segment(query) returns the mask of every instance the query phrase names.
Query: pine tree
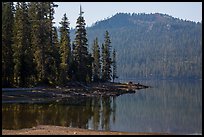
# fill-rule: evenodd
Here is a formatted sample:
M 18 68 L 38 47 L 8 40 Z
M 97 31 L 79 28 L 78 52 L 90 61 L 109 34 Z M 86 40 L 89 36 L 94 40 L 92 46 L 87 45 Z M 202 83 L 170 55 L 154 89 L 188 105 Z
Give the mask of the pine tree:
M 60 53 L 59 55 L 60 49 L 58 39 L 58 37 L 56 27 L 53 27 L 52 38 L 52 45 L 50 47 L 48 54 L 49 55 L 47 59 L 48 61 L 48 68 L 47 72 L 49 81 L 50 84 L 54 84 L 55 85 L 59 83 L 59 76 L 60 60 Z
M 46 39 L 44 35 L 45 33 L 45 29 L 43 26 L 44 22 L 43 18 L 44 19 L 42 7 L 42 4 L 39 2 L 30 2 L 29 9 L 29 15 L 31 22 L 31 39 L 32 47 L 34 54 L 34 61 L 36 68 L 35 66 L 36 72 L 36 82 L 43 81 L 43 80 L 45 76 L 45 44 L 46 44 L 44 40 Z
M 30 32 L 30 24 L 28 16 L 28 8 L 26 3 L 24 2 L 17 2 L 16 9 L 15 19 L 14 30 L 14 40 L 13 49 L 14 55 L 13 53 L 14 63 L 14 77 L 16 85 L 17 86 L 22 86 L 20 87 L 28 86 L 30 83 L 33 72 L 32 55 L 31 49 Z
M 105 69 L 107 65 L 106 66 L 107 63 L 105 57 L 105 48 L 103 42 L 102 45 L 101 55 L 102 61 L 102 66 L 101 66 L 102 68 L 101 72 L 102 70 L 101 79 L 104 83 L 106 81 L 105 76 Z
M 52 26 L 53 22 L 54 8 L 54 3 L 50 2 L 30 2 L 29 7 L 29 15 L 32 25 L 31 23 L 32 28 L 31 29 L 31 33 L 32 47 L 34 51 L 34 60 L 36 67 L 36 82 L 45 83 L 51 82 L 50 81 L 50 77 L 46 77 L 50 74 L 50 68 L 52 65 L 54 61 L 53 60 L 52 52 L 53 48 L 52 41 L 53 28 Z
M 55 31 L 55 27 L 53 27 L 53 24 L 56 22 L 53 22 L 54 18 L 54 14 L 55 12 L 54 7 L 58 7 L 59 6 L 52 2 L 47 2 L 47 6 L 48 18 L 49 31 L 50 35 L 50 44 L 53 48 L 53 43 L 54 45 L 53 40 L 53 36 L 55 32 L 53 31 Z
M 55 27 L 53 27 L 52 42 L 52 54 L 53 64 L 51 64 L 51 81 L 55 84 L 59 84 L 59 80 L 60 64 L 60 45 L 58 39 L 57 28 Z
M 87 71 L 86 78 L 86 82 L 90 83 L 92 80 L 92 74 L 93 76 L 92 69 L 92 64 L 94 59 L 93 58 L 91 53 L 88 54 L 87 63 Z
M 61 84 L 65 84 L 69 79 L 70 81 L 70 76 L 68 72 L 69 72 L 70 66 L 71 52 L 71 48 L 69 32 L 69 26 L 68 17 L 67 19 L 66 14 L 64 14 L 64 17 L 63 17 L 61 22 L 59 23 L 61 24 L 60 31 L 61 35 L 60 40 L 60 55 L 61 59 L 60 68 L 60 82 Z
M 96 82 L 100 80 L 101 70 L 100 54 L 100 49 L 98 43 L 98 39 L 97 37 L 94 41 L 93 48 L 93 81 L 94 81 Z
M 43 8 L 45 9 L 45 13 L 46 17 L 45 16 L 46 23 L 45 21 L 47 30 L 46 33 L 48 34 L 46 35 L 47 39 L 46 41 L 47 43 L 47 47 L 45 60 L 45 69 L 47 76 L 47 77 L 49 84 L 54 84 L 56 85 L 58 81 L 58 65 L 56 59 L 59 59 L 59 48 L 56 29 L 57 28 L 53 27 L 54 21 L 53 23 L 54 16 L 55 10 L 54 12 L 54 7 L 58 7 L 52 2 L 46 2 Z
M 77 74 L 76 76 L 77 70 L 77 63 L 75 58 L 76 56 L 76 52 L 75 54 L 76 51 L 75 46 L 76 48 L 75 43 L 76 42 L 72 41 L 72 45 L 71 56 L 71 66 L 70 70 L 71 78 L 72 81 L 76 81 L 77 79 Z
M 115 78 L 118 78 L 117 74 L 117 70 L 116 59 L 116 50 L 114 48 L 113 53 L 113 58 L 112 56 L 113 62 L 112 60 L 113 65 L 112 63 L 113 67 L 112 74 L 113 72 L 112 76 L 113 82 L 114 82 Z
M 13 33 L 14 15 L 14 9 L 13 2 L 2 2 L 2 86 L 5 87 L 11 87 L 13 84 L 13 65 L 14 67 L 13 61 L 13 57 L 12 59 L 13 53 L 12 49 L 13 39 Z
M 91 80 L 89 72 L 91 62 L 90 64 L 91 59 L 88 53 L 87 45 L 88 47 L 87 40 L 88 42 L 87 38 L 85 26 L 86 24 L 84 19 L 82 15 L 83 13 L 80 5 L 80 16 L 78 18 L 76 24 L 77 22 L 76 30 L 75 35 L 76 33 L 75 42 L 74 46 L 75 45 L 73 53 L 74 59 L 74 63 L 76 67 L 76 80 L 84 82 L 89 82 L 86 80 Z
M 103 62 L 102 67 L 102 81 L 110 81 L 111 79 L 112 74 L 111 76 L 112 69 L 111 71 L 111 69 L 112 61 L 110 56 L 111 54 L 111 48 L 110 43 L 111 43 L 108 31 L 106 31 L 105 36 L 105 40 L 103 45 L 102 46 L 102 64 Z

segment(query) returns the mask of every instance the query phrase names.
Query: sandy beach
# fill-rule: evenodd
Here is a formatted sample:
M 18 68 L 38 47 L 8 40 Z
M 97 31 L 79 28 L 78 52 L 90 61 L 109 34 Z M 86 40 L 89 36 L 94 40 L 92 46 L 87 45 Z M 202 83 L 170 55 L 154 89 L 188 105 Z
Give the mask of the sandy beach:
M 160 135 L 164 133 L 153 133 L 135 132 L 126 132 L 108 131 L 100 131 L 84 129 L 74 128 L 65 127 L 59 126 L 43 125 L 39 125 L 39 126 L 31 128 L 22 129 L 18 130 L 7 130 L 3 129 L 2 131 L 2 135 Z M 166 134 L 165 132 L 164 134 Z

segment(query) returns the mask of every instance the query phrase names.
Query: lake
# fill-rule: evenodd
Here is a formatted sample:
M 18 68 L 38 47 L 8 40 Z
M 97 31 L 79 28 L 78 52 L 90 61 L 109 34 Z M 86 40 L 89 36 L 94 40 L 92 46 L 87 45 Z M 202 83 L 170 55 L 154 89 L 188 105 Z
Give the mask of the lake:
M 202 80 L 181 81 L 169 80 L 131 80 L 131 81 L 150 86 L 152 86 L 152 88 L 137 90 L 136 93 L 130 94 L 126 94 L 115 97 L 108 97 L 88 98 L 79 104 L 69 104 L 65 103 L 60 104 L 56 103 L 50 104 L 16 104 L 10 103 L 11 104 L 2 103 L 2 129 L 17 129 L 33 127 L 37 125 L 53 125 L 70 127 L 74 127 L 99 130 L 116 131 L 139 132 L 162 132 L 176 134 L 202 134 Z

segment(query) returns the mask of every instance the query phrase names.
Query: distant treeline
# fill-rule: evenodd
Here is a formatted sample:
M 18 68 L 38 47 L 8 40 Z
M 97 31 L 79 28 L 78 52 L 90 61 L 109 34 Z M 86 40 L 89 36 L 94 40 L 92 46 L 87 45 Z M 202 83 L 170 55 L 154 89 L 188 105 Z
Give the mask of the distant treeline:
M 202 22 L 194 22 L 180 19 L 164 14 L 157 13 L 153 14 L 134 14 L 119 13 L 106 20 L 99 21 L 92 26 L 87 28 L 87 35 L 90 43 L 94 38 L 96 34 L 99 40 L 99 44 L 103 42 L 103 37 L 102 32 L 107 29 L 111 35 L 112 46 L 117 50 L 117 69 L 119 75 L 120 73 L 120 78 L 141 78 L 176 79 L 198 79 L 202 78 Z M 71 29 L 70 34 L 71 38 L 74 38 L 74 33 Z
M 17 2 L 14 7 L 13 2 L 2 2 L 2 87 L 32 87 L 40 84 L 63 85 L 70 81 L 75 81 L 87 83 L 88 82 L 104 82 L 113 80 L 117 78 L 116 69 L 116 50 L 111 51 L 111 42 L 108 30 L 103 32 L 104 37 L 104 41 L 100 48 L 96 34 L 92 46 L 92 53 L 89 53 L 88 48 L 88 40 L 85 26 L 86 24 L 82 15 L 83 13 L 80 6 L 80 14 L 76 22 L 75 39 L 71 42 L 70 35 L 70 31 L 68 18 L 65 13 L 60 24 L 60 36 L 58 36 L 57 29 L 53 26 L 54 22 L 53 23 L 54 8 L 58 6 L 51 2 Z

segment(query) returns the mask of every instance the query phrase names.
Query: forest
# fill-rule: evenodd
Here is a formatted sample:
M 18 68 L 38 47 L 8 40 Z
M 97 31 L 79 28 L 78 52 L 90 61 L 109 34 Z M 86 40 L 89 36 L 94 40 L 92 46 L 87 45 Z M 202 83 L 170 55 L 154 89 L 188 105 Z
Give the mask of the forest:
M 194 22 L 177 18 L 171 16 L 166 14 L 156 13 L 152 14 L 138 13 L 118 13 L 110 17 L 100 21 L 98 21 L 91 26 L 87 28 L 87 36 L 90 41 L 89 42 L 93 41 L 95 35 L 98 35 L 98 43 L 103 43 L 103 37 L 102 32 L 107 29 L 111 35 L 112 46 L 117 52 L 117 71 L 119 75 L 120 73 L 119 79 L 125 79 L 129 78 L 140 79 L 202 79 L 202 22 Z M 74 31 L 70 29 L 70 35 L 72 40 L 74 37 Z
M 103 33 L 104 41 L 100 47 L 96 35 L 92 43 L 92 50 L 88 51 L 88 42 L 86 29 L 85 24 L 86 26 L 81 6 L 80 7 L 80 14 L 76 21 L 75 36 L 74 40 L 70 40 L 70 35 L 69 20 L 66 14 L 62 15 L 62 19 L 59 28 L 60 35 L 58 37 L 57 29 L 54 25 L 53 21 L 55 12 L 54 8 L 59 6 L 52 2 L 16 2 L 16 5 L 12 2 L 2 2 L 2 87 L 32 87 L 40 85 L 58 85 L 63 86 L 72 81 L 87 83 L 94 82 L 109 82 L 117 78 L 116 55 L 116 50 L 112 51 L 110 35 L 106 29 Z
M 194 22 L 173 17 L 167 14 L 155 13 L 148 14 L 142 13 L 118 13 L 110 17 L 95 23 L 87 28 L 81 7 L 79 16 L 76 21 L 76 29 L 70 29 L 69 24 L 69 20 L 66 14 L 62 15 L 62 19 L 59 26 L 55 27 L 53 22 L 56 5 L 52 2 L 17 2 L 14 6 L 14 2 L 2 2 L 2 87 L 31 87 L 42 84 L 60 85 L 64 85 L 68 82 L 72 81 L 85 82 L 99 82 L 115 81 L 116 78 L 123 79 L 131 78 L 146 79 L 202 79 L 202 22 Z

